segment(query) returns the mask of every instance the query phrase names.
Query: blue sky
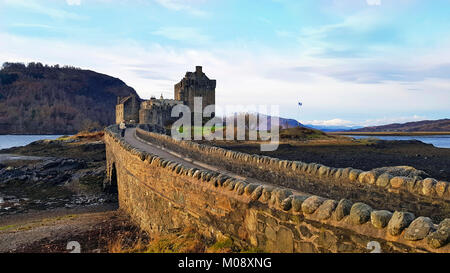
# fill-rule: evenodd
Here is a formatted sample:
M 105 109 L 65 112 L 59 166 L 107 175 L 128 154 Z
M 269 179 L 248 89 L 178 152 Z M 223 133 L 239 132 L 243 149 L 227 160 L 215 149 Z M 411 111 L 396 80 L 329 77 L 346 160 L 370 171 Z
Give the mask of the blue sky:
M 247 105 L 278 104 L 282 116 L 299 119 L 303 122 L 325 125 L 370 125 L 426 119 L 449 118 L 450 112 L 450 1 L 442 0 L 425 1 L 415 0 L 324 0 L 307 1 L 287 0 L 26 0 L 0 0 L 0 62 L 11 61 L 29 62 L 34 61 L 51 64 L 73 65 L 118 77 L 134 88 L 144 98 L 163 93 L 167 97 L 173 96 L 173 84 L 197 65 L 202 65 L 207 75 L 218 80 L 217 92 L 217 105 L 241 104 Z M 303 101 L 303 107 L 298 110 L 298 100 Z

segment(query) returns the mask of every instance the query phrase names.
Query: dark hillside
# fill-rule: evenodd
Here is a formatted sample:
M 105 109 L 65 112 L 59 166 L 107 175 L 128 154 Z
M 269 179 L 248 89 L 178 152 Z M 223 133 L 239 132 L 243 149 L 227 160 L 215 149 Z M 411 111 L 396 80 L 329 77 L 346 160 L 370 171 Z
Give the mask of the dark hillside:
M 27 65 L 16 63 L 5 63 L 0 71 L 0 134 L 71 134 L 83 130 L 98 129 L 113 123 L 115 115 L 114 111 L 118 96 L 126 96 L 132 93 L 136 94 L 135 90 L 120 80 L 106 75 L 87 70 L 70 67 L 49 66 L 38 63 L 31 63 Z

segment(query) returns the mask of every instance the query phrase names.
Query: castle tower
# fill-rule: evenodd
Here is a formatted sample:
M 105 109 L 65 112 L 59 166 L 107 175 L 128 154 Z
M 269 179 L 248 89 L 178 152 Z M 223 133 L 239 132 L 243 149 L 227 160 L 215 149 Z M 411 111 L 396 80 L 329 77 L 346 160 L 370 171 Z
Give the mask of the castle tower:
M 118 124 L 124 121 L 128 123 L 138 123 L 139 119 L 140 99 L 133 93 L 126 97 L 120 97 L 120 95 L 117 99 L 116 112 L 116 123 Z
M 196 72 L 187 72 L 184 78 L 180 82 L 175 85 L 174 95 L 175 99 L 181 101 L 190 108 L 192 113 L 194 112 L 194 97 L 202 97 L 202 110 L 209 105 L 215 105 L 215 96 L 216 80 L 210 80 L 203 72 L 201 66 L 196 66 Z

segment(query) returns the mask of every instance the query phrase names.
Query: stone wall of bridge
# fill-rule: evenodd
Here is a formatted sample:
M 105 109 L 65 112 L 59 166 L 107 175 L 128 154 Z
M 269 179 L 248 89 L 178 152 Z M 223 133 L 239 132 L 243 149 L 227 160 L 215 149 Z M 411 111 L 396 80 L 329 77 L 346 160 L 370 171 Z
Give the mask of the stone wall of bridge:
M 426 217 L 416 217 L 411 213 L 400 211 L 395 212 L 375 210 L 369 205 L 344 199 L 335 200 L 308 194 L 300 195 L 285 187 L 251 184 L 218 173 L 189 168 L 177 163 L 165 160 L 132 147 L 117 135 L 113 129 L 108 129 L 105 135 L 108 177 L 117 180 L 120 208 L 130 214 L 134 221 L 151 234 L 160 234 L 182 229 L 187 226 L 194 226 L 197 230 L 213 240 L 225 234 L 242 245 L 253 246 L 268 252 L 371 252 L 367 248 L 367 244 L 374 241 L 380 244 L 382 252 L 450 252 L 448 241 L 450 223 L 449 219 L 436 223 Z
M 193 159 L 219 166 L 242 176 L 254 178 L 281 186 L 330 198 L 344 198 L 355 202 L 362 201 L 374 207 L 390 210 L 404 210 L 412 212 L 418 215 L 433 215 L 433 219 L 437 221 L 450 217 L 450 190 L 449 183 L 445 181 L 438 181 L 431 178 L 394 176 L 384 173 L 372 171 L 365 172 L 361 170 L 349 168 L 334 168 L 314 163 L 307 163 L 296 161 L 281 160 L 265 156 L 252 155 L 188 141 L 178 141 L 168 136 L 137 129 L 137 135 L 141 138 Z

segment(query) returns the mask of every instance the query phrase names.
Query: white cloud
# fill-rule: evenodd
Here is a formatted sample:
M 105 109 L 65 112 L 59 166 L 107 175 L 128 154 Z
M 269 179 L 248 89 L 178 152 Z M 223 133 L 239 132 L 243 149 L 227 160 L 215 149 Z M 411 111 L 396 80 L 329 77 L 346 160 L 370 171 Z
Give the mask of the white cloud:
M 425 115 L 432 117 L 441 117 L 450 115 L 448 106 L 450 85 L 450 79 L 443 78 L 437 79 L 428 78 L 418 82 L 407 84 L 399 82 L 382 82 L 378 84 L 359 83 L 339 80 L 322 73 L 313 73 L 298 71 L 289 75 L 290 68 L 297 66 L 313 67 L 328 66 L 327 61 L 299 56 L 292 52 L 281 53 L 268 50 L 254 51 L 228 48 L 188 49 L 176 49 L 155 44 L 143 45 L 128 40 L 104 46 L 83 44 L 71 41 L 58 41 L 49 39 L 27 38 L 0 32 L 0 62 L 28 62 L 35 61 L 51 64 L 71 65 L 107 74 L 121 79 L 134 88 L 142 98 L 148 98 L 152 95 L 158 96 L 162 93 L 167 98 L 173 97 L 173 85 L 184 76 L 186 71 L 193 71 L 196 65 L 202 65 L 205 72 L 210 78 L 217 80 L 216 96 L 218 105 L 238 104 L 247 105 L 271 104 L 280 106 L 280 116 L 302 120 L 317 120 L 319 124 L 350 125 L 354 124 L 371 125 L 418 119 Z M 298 107 L 297 101 L 303 101 L 302 109 Z M 420 91 L 409 91 L 413 87 Z M 413 116 L 420 112 L 420 117 Z
M 346 120 L 335 118 L 337 119 L 325 120 L 320 120 L 304 121 L 303 123 L 305 124 L 321 126 L 350 126 L 354 125 L 353 122 Z
M 51 8 L 36 1 L 30 0 L 4 0 L 3 3 L 7 5 L 14 6 L 22 8 L 27 9 L 36 13 L 43 14 L 53 18 L 62 19 L 69 19 L 78 20 L 85 18 L 75 13 L 65 11 L 65 10 L 55 8 Z M 75 1 L 77 0 L 72 0 Z
M 205 43 L 209 41 L 209 37 L 203 34 L 198 30 L 194 28 L 186 27 L 163 27 L 151 33 L 157 35 L 173 40 L 186 42 L 189 44 L 200 44 Z
M 339 118 L 328 120 L 318 120 L 304 121 L 303 123 L 308 125 L 325 126 L 340 126 L 344 127 L 359 126 L 367 127 L 372 126 L 377 126 L 390 124 L 397 123 L 403 123 L 415 121 L 419 121 L 427 119 L 425 116 L 413 115 L 414 116 L 400 117 L 386 117 L 374 119 L 368 119 L 361 122 L 358 122 L 340 119 Z
M 200 3 L 204 2 L 206 0 L 155 0 L 157 3 L 166 8 L 171 10 L 178 11 L 185 11 L 193 15 L 198 16 L 206 16 L 209 14 L 208 13 L 200 9 L 195 8 L 194 5 Z
M 380 6 L 381 4 L 381 0 L 366 0 L 367 4 L 371 6 Z
M 77 5 L 77 6 L 81 5 L 81 0 L 66 0 L 66 2 L 67 4 L 72 6 L 73 5 Z

